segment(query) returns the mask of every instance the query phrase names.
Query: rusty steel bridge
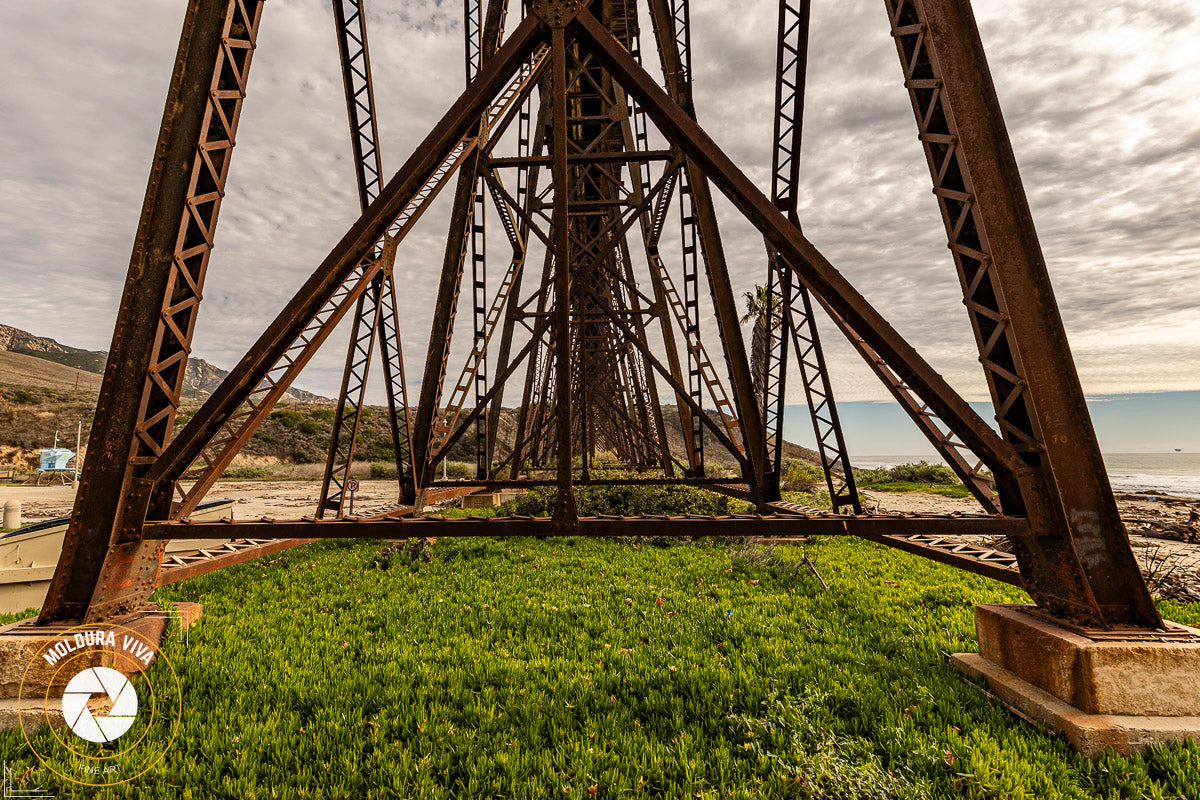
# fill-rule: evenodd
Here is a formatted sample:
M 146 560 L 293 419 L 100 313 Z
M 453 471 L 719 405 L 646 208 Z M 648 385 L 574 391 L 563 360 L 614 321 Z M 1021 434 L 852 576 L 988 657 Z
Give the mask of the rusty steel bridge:
M 363 1 L 332 0 L 361 214 L 195 415 L 175 422 L 264 5 L 263 0 L 190 0 L 78 495 L 40 625 L 106 620 L 143 604 L 158 584 L 319 537 L 855 535 L 1025 587 L 1044 611 L 1094 629 L 1161 629 L 1162 625 L 1131 551 L 1105 472 L 970 5 L 966 0 L 881 0 L 879 23 L 889 25 L 899 60 L 895 90 L 908 92 L 946 236 L 995 412 L 995 427 L 981 417 L 803 234 L 798 209 L 810 0 L 779 2 L 773 155 L 769 194 L 746 177 L 695 121 L 688 0 L 532 0 L 510 10 L 506 0 L 465 0 L 465 89 L 394 174 L 386 171 L 379 144 Z M 295 520 L 191 521 L 190 514 L 341 321 L 352 329 L 320 496 L 310 516 Z M 854 348 L 983 508 L 978 515 L 905 516 L 862 513 L 817 326 L 817 309 Z M 579 516 L 573 487 L 617 482 L 692 485 L 745 498 L 756 511 L 728 516 Z M 399 315 L 393 265 L 411 230 L 443 189 L 452 200 L 431 328 L 414 333 Z M 372 363 L 384 388 L 398 480 L 394 508 L 351 514 L 347 491 Z M 718 192 L 764 237 L 765 358 L 748 357 L 715 209 Z M 790 380 L 804 389 L 833 510 L 785 503 L 780 495 L 784 397 Z M 418 513 L 427 503 L 468 490 L 555 486 L 551 517 L 439 519 Z M 436 466 L 465 441 L 474 455 L 477 476 L 466 485 L 437 479 Z M 165 539 L 235 539 L 233 543 L 163 565 Z M 418 391 L 410 393 L 401 346 L 427 341 Z M 499 445 L 505 388 L 521 397 L 510 442 Z M 704 477 L 715 453 L 737 465 L 737 479 Z M 1008 536 L 1012 555 L 963 541 L 975 535 Z M 598 454 L 621 465 L 625 479 L 597 469 Z M 465 341 L 466 360 L 451 363 L 452 343 Z M 677 415 L 683 447 L 668 442 Z

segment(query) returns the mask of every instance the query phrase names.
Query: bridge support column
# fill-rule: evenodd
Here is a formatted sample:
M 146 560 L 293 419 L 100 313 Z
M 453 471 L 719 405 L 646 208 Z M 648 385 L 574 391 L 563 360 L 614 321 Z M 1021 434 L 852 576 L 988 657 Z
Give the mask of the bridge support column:
M 1168 622 L 1164 631 L 1150 632 L 1136 628 L 1100 630 L 1063 625 L 1031 605 L 980 605 L 974 611 L 980 653 L 951 655 L 951 665 L 982 683 L 1020 716 L 1044 723 L 1061 734 L 1079 751 L 1088 757 L 1110 748 L 1123 755 L 1142 750 L 1148 745 L 1200 737 L 1200 630 Z

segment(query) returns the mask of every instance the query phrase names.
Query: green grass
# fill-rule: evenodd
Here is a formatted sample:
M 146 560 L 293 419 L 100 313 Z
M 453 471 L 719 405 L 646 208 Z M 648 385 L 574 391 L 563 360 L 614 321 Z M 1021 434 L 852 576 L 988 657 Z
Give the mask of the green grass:
M 31 608 L 22 612 L 2 614 L 0 614 L 0 626 L 28 618 L 37 614 L 39 609 L 35 608 Z
M 29 786 L 39 783 L 62 797 L 216 798 L 567 797 L 739 797 L 1200 798 L 1200 746 L 1157 748 L 1143 757 L 1081 759 L 1062 741 L 1017 720 L 946 665 L 946 653 L 974 650 L 972 603 L 1024 600 L 1014 588 L 862 541 L 819 539 L 808 549 L 831 589 L 825 593 L 797 561 L 800 552 L 780 547 L 774 560 L 707 541 L 666 547 L 587 539 L 439 540 L 432 565 L 380 560 L 380 542 L 321 542 L 160 589 L 158 599 L 201 601 L 205 612 L 186 652 L 174 640 L 166 647 L 184 686 L 182 732 L 166 759 L 133 789 L 81 795 L 47 778 L 16 732 L 0 734 L 0 755 Z M 1163 612 L 1180 622 L 1200 623 L 1200 609 L 1164 603 Z
M 872 482 L 865 484 L 860 484 L 858 488 L 892 492 L 921 492 L 949 497 L 971 497 L 970 491 L 961 484 L 935 484 L 905 481 L 889 481 L 887 482 Z

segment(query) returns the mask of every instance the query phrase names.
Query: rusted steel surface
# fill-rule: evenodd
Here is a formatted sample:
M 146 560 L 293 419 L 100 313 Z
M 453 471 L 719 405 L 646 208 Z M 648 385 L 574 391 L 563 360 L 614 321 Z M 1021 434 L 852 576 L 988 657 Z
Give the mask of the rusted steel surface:
M 856 535 L 869 540 L 1021 587 L 1024 586 L 1015 555 L 978 543 L 964 541 L 961 537 L 971 532 L 966 529 L 947 534 L 929 529 L 917 534 L 906 533 L 901 530 L 883 533 L 877 528 L 856 531 Z M 827 513 L 822 510 L 786 501 L 780 501 L 767 504 L 772 511 L 805 517 Z M 970 515 L 966 519 L 979 519 L 979 515 Z
M 878 535 L 973 535 L 1016 536 L 1028 531 L 1028 520 L 1018 517 L 990 516 L 844 516 L 827 513 L 806 515 L 793 514 L 712 516 L 706 515 L 669 516 L 665 515 L 581 517 L 567 527 L 549 517 L 424 517 L 405 519 L 328 519 L 202 522 L 189 523 L 185 521 L 147 522 L 147 539 L 198 538 L 294 538 L 300 531 L 319 538 L 393 538 L 439 536 L 490 536 L 501 537 L 554 535 L 615 537 L 638 536 L 665 536 L 678 537 L 743 535 L 748 536 L 851 535 L 867 537 Z
M 799 376 L 803 385 L 818 452 L 833 508 L 850 507 L 855 514 L 862 511 L 851 464 L 835 401 L 827 367 L 816 324 L 810 295 L 802 285 L 793 285 L 790 270 L 784 268 L 778 270 L 782 291 L 781 303 L 783 314 L 782 325 L 790 336 L 800 368 Z M 775 261 L 776 267 L 782 266 L 778 256 Z
M 371 257 L 372 250 L 387 234 L 401 240 L 467 154 L 473 152 L 478 142 L 470 133 L 473 119 L 478 119 L 499 94 L 499 102 L 492 107 L 497 117 L 504 112 L 526 88 L 541 59 L 536 20 L 526 20 L 485 67 L 476 82 L 461 96 L 382 191 L 370 210 L 357 221 L 229 375 L 172 442 L 152 470 L 154 480 L 162 482 L 186 468 L 274 364 L 343 281 Z
M 860 534 L 864 538 L 903 551 L 1023 588 L 1025 584 L 1018 567 L 1017 559 L 1012 554 L 964 541 L 954 536 L 931 534 L 906 535 L 896 534 L 881 535 L 876 532 Z
M 388 324 L 395 311 L 394 285 L 392 277 L 396 243 L 388 240 L 377 252 L 383 265 L 366 292 L 360 295 L 352 323 L 350 339 L 317 508 L 318 515 L 341 515 L 346 501 L 345 485 L 352 465 L 375 344 L 378 340 L 385 371 L 389 419 L 399 474 L 405 474 L 405 459 L 401 457 L 402 438 L 407 439 L 407 411 L 402 429 L 396 402 L 406 399 L 398 326 Z M 367 32 L 363 0 L 332 0 L 351 138 L 360 212 L 364 212 L 382 189 L 382 158 L 379 147 Z
M 381 293 L 381 310 L 379 332 L 380 358 L 382 366 L 390 428 L 401 501 L 413 502 L 416 497 L 405 494 L 405 488 L 412 485 L 411 477 L 415 469 L 412 456 L 411 438 L 412 426 L 408 403 L 408 391 L 400 339 L 401 328 L 394 273 L 387 269 L 383 278 L 386 284 Z
M 181 500 L 172 511 L 174 517 L 185 517 L 198 506 L 211 488 L 247 442 L 343 318 L 356 304 L 361 295 L 370 288 L 382 265 L 379 261 L 369 261 L 350 275 L 302 330 L 260 381 L 222 425 L 218 433 L 207 442 L 183 477 L 192 482 L 176 481 L 176 488 Z
M 885 0 L 947 235 L 1002 434 L 1027 467 L 1018 472 L 1019 496 L 1001 483 L 1001 504 L 1006 511 L 1029 514 L 1033 533 L 1015 544 L 1030 576 L 1028 588 L 1036 600 L 1060 614 L 1095 624 L 1137 624 L 1160 628 L 1162 622 L 1139 571 L 1115 503 L 1076 372 L 971 8 L 956 0 Z
M 163 561 L 157 585 L 165 585 L 194 577 L 237 564 L 248 562 L 317 540 L 308 538 L 304 539 L 275 539 L 271 540 L 237 539 L 189 552 L 170 554 Z
M 872 348 L 881 354 L 901 378 L 921 392 L 941 418 L 998 473 L 999 478 L 1018 474 L 1028 487 L 1029 502 L 1037 502 L 1049 492 L 1046 484 L 1039 485 L 1027 457 L 1019 457 L 1009 442 L 1001 442 L 927 364 L 804 238 L 734 166 L 682 109 L 675 105 L 591 17 L 582 13 L 575 22 L 595 46 L 595 53 L 629 90 L 635 93 L 660 128 L 706 168 L 714 181 L 788 259 L 802 281 L 853 326 Z M 1097 606 L 1088 599 L 1092 589 L 1078 580 L 1070 581 L 1070 559 L 1054 563 L 1045 561 L 1036 568 L 1051 586 L 1062 579 L 1059 613 L 1090 614 L 1095 618 Z M 1140 587 L 1129 597 L 1137 604 L 1146 592 L 1136 571 L 1126 571 L 1121 564 L 1133 562 L 1126 545 L 1120 558 L 1102 561 L 1109 570 L 1121 569 L 1124 580 Z M 1073 530 L 1060 516 L 1055 535 L 1045 537 L 1046 548 L 1054 547 L 1053 541 L 1069 542 Z M 1032 295 L 1033 286 L 1018 279 L 1013 293 Z M 1070 357 L 1060 343 L 1048 338 L 1046 345 L 1057 349 L 1057 355 Z M 1084 407 L 1081 402 L 1061 424 L 1067 425 Z M 1098 465 L 1090 482 L 1104 481 L 1102 468 Z M 1110 491 L 1101 491 L 1106 503 L 1113 503 Z M 1146 617 L 1142 624 L 1156 625 L 1155 618 Z M 979 52 L 970 63 L 981 64 Z M 1064 373 L 1073 379 L 1073 368 Z
M 263 539 L 243 538 L 219 543 L 188 552 L 168 554 L 163 560 L 157 585 L 164 585 L 191 578 L 229 566 L 246 562 L 318 540 L 314 538 L 276 539 Z M 353 519 L 374 519 L 384 520 L 412 516 L 414 509 L 411 505 L 393 507 L 386 510 L 356 514 Z M 477 487 L 460 487 L 430 491 L 425 498 L 427 503 L 437 503 L 473 493 Z
M 149 595 L 158 572 L 161 547 L 140 543 L 140 526 L 149 502 L 145 475 L 170 441 L 222 197 L 263 4 L 254 0 L 192 0 L 188 4 L 147 191 L 99 397 L 89 452 L 58 565 L 39 620 L 110 616 Z M 158 513 L 169 512 L 170 493 L 154 507 Z
M 163 560 L 157 585 L 165 585 L 245 562 L 318 540 L 314 538 L 276 539 L 240 538 L 187 552 L 169 554 Z M 355 515 L 353 519 L 376 520 L 394 519 L 413 516 L 414 507 L 410 505 L 401 505 L 378 511 L 367 510 Z M 425 498 L 426 503 L 431 504 L 454 499 L 477 491 L 477 487 L 439 488 L 428 492 Z
M 619 45 L 592 17 L 584 12 L 575 20 L 583 35 L 594 45 L 593 52 L 638 100 L 659 128 L 703 167 L 707 176 L 762 233 L 786 256 L 796 277 L 853 323 L 864 337 L 911 383 L 926 389 L 941 416 L 977 451 L 993 471 L 1015 472 L 1026 468 L 1011 447 L 1001 439 L 875 309 L 775 207 L 702 130 Z
M 768 245 L 768 297 L 781 296 L 780 314 L 774 301 L 769 304 L 769 354 L 765 384 L 768 446 L 776 474 L 780 468 L 789 331 L 797 341 L 797 355 L 829 491 L 836 507 L 840 498 L 850 499 L 855 511 L 859 512 L 852 472 L 813 315 L 811 298 L 803 284 L 793 284 L 789 270 L 780 268 L 778 251 Z M 775 146 L 772 167 L 772 200 L 799 228 L 798 197 L 810 0 L 780 0 L 776 87 Z M 826 308 L 837 325 L 943 458 L 987 511 L 1000 513 L 999 501 L 978 460 L 972 467 L 952 433 L 942 430 L 935 415 L 840 316 Z M 841 464 L 840 474 L 829 468 L 831 464 Z
M 834 511 L 847 506 L 855 513 L 861 513 L 861 506 L 809 292 L 803 284 L 793 281 L 791 272 L 782 261 L 785 257 L 768 243 L 765 342 L 767 354 L 763 364 L 766 373 L 762 380 L 770 490 L 776 498 L 782 473 L 782 445 L 789 341 L 794 351 L 814 433 L 814 439 Z M 799 229 L 798 198 L 801 178 L 800 167 L 810 11 L 810 0 L 780 0 L 779 9 L 771 201 Z
M 989 475 L 982 461 L 972 457 L 970 451 L 955 435 L 953 431 L 946 429 L 928 403 L 922 400 L 887 364 L 876 352 L 835 313 L 826 309 L 831 317 L 857 351 L 942 458 L 985 510 L 991 513 L 1001 513 L 1000 501 L 994 490 L 995 479 Z
M 518 257 L 514 255 L 491 303 L 486 306 L 475 306 L 483 309 L 482 320 L 478 319 L 472 349 L 464 363 L 446 406 L 435 425 L 434 448 L 439 449 L 446 445 L 467 402 L 468 397 L 473 396 L 477 407 L 486 393 L 486 380 L 482 372 L 486 359 L 487 348 L 500 323 L 502 315 L 510 303 L 524 264 L 523 250 Z M 505 365 L 511 359 L 505 358 L 499 362 Z
M 720 339 L 739 419 L 747 466 L 743 468 L 743 477 L 750 482 L 752 495 L 758 500 L 761 496 L 765 464 L 765 438 L 761 411 L 755 392 L 733 292 L 707 177 L 703 168 L 684 148 L 686 176 Z M 691 89 L 688 7 L 686 0 L 650 0 L 650 10 L 670 95 L 689 119 L 696 119 Z M 584 11 L 576 20 L 585 19 L 594 24 L 596 20 Z M 622 57 L 631 60 L 627 50 Z M 607 39 L 615 42 L 606 30 Z
M 751 536 L 786 540 L 811 535 L 854 535 L 1028 588 L 1043 609 L 1094 626 L 1148 630 L 1161 626 L 1132 558 L 1098 454 L 969 5 L 955 0 L 884 0 L 1002 433 L 996 433 L 802 234 L 797 206 L 808 1 L 781 0 L 772 197 L 746 178 L 695 121 L 687 0 L 648 0 L 663 81 L 642 67 L 637 0 L 594 3 L 542 0 L 503 42 L 504 0 L 465 2 L 467 88 L 386 186 L 378 150 L 362 0 L 334 0 L 362 215 L 199 411 L 172 439 L 173 418 L 260 7 L 238 0 L 192 0 L 99 407 L 90 462 L 43 620 L 111 616 L 164 580 L 318 537 L 563 536 Z M 835 507 L 859 507 L 814 316 L 813 300 L 824 309 L 991 515 L 841 515 L 777 500 L 788 348 L 796 350 Z M 319 512 L 299 520 L 191 522 L 188 515 L 332 330 L 352 309 L 357 311 Z M 410 421 L 391 262 L 413 224 L 459 170 L 420 396 Z M 768 243 L 769 271 L 768 342 L 762 397 L 756 396 L 710 187 L 719 189 Z M 352 458 L 374 344 L 381 348 L 399 476 L 398 504 L 348 515 L 340 500 Z M 762 514 L 578 517 L 574 486 L 681 484 L 749 499 Z M 414 508 L 480 489 L 557 486 L 554 514 L 548 518 L 411 518 Z M 470 354 L 445 408 L 440 404 L 458 303 L 473 305 Z M 434 469 L 473 428 L 476 481 L 436 481 Z M 505 382 L 524 370 L 522 401 L 511 453 L 497 452 Z M 238 539 L 182 560 L 168 578 L 158 575 L 162 539 Z M 723 356 L 713 362 L 700 335 L 701 286 L 707 283 Z M 670 452 L 658 387 L 675 399 L 683 429 L 683 452 Z M 497 219 L 507 242 L 501 269 L 487 269 L 486 222 Z M 724 448 L 741 469 L 741 481 L 703 477 L 716 448 Z M 681 210 L 681 259 L 658 250 L 674 208 Z M 962 538 L 1005 535 L 1017 550 L 1014 556 Z M 642 235 L 645 264 L 632 260 L 629 231 Z M 544 250 L 540 273 L 524 269 L 531 247 Z M 163 170 L 180 157 L 195 165 L 191 175 Z M 668 143 L 651 150 L 651 122 Z M 471 290 L 459 297 L 468 258 Z
M 338 403 L 334 419 L 317 508 L 318 516 L 332 515 L 341 516 L 347 500 L 345 487 L 350 477 L 365 398 L 370 367 L 380 327 L 382 308 L 383 274 L 374 279 L 370 288 L 360 296 L 356 308 Z M 388 247 L 394 259 L 394 246 Z
M 418 401 L 413 420 L 412 446 L 415 469 L 413 478 L 418 488 L 431 479 L 434 467 L 433 453 L 437 449 L 436 430 L 441 424 L 441 400 L 465 263 L 472 245 L 479 246 L 480 239 L 472 234 L 477 224 L 474 216 L 483 210 L 480 168 L 486 160 L 484 149 L 491 136 L 500 132 L 492 129 L 496 121 L 479 114 L 470 119 L 468 129 L 479 144 L 465 159 L 457 180 L 449 227 Z M 489 4 L 487 19 L 480 30 L 475 57 L 468 52 L 466 68 L 469 81 L 468 92 L 477 84 L 484 65 L 490 66 L 503 29 L 503 4 L 494 1 Z M 477 3 L 472 0 L 465 5 L 468 17 L 476 16 L 472 9 Z M 513 101 L 519 107 L 524 99 L 524 92 Z M 482 361 L 474 360 L 476 373 L 482 365 Z M 473 258 L 471 267 L 476 268 L 478 262 Z
M 570 296 L 572 288 L 570 265 L 570 194 L 566 189 L 569 177 L 567 157 L 568 140 L 567 105 L 568 88 L 567 57 L 565 35 L 563 27 L 554 27 L 552 34 L 552 64 L 550 80 L 552 180 L 558 189 L 554 194 L 553 209 L 554 243 L 554 276 L 555 310 L 554 314 L 556 401 L 555 421 L 557 465 L 557 491 L 552 528 L 567 529 L 577 524 L 578 517 L 572 487 L 574 477 L 572 460 L 574 435 L 572 417 L 574 398 L 566 392 L 571 382 L 571 311 Z

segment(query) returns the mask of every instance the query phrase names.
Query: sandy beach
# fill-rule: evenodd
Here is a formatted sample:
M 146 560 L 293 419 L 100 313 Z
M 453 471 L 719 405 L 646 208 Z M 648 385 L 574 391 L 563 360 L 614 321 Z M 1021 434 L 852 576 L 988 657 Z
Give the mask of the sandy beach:
M 313 512 L 320 486 L 318 481 L 237 481 L 218 481 L 208 495 L 208 499 L 230 499 L 235 501 L 235 519 L 254 519 L 267 515 L 279 518 L 296 518 Z M 1136 535 L 1152 523 L 1164 525 L 1188 525 L 1192 510 L 1200 510 L 1200 500 L 1162 495 L 1118 494 L 1118 506 L 1131 534 Z M 891 492 L 868 489 L 862 491 L 867 513 L 903 513 L 918 514 L 981 513 L 982 509 L 973 498 L 954 498 L 920 492 Z M 0 486 L 0 505 L 14 499 L 21 502 L 23 520 L 27 523 L 68 515 L 74 500 L 75 488 L 67 486 L 19 486 Z M 364 511 L 393 505 L 397 498 L 395 483 L 387 480 L 360 480 L 360 488 L 355 497 L 355 511 Z
M 1154 591 L 1165 596 L 1200 601 L 1200 500 L 1166 495 L 1118 494 L 1118 505 L 1135 553 Z M 317 481 L 219 481 L 209 493 L 208 498 L 234 500 L 234 519 L 255 519 L 269 515 L 280 519 L 297 518 L 313 513 L 321 484 Z M 888 492 L 867 489 L 862 491 L 867 513 L 945 514 L 950 513 L 979 513 L 983 510 L 973 498 L 953 498 L 920 492 Z M 14 498 L 22 504 L 23 522 L 28 523 L 69 515 L 74 498 L 75 488 L 66 486 L 0 486 L 0 505 Z M 397 503 L 396 484 L 387 480 L 361 480 L 355 499 L 355 512 L 382 510 Z

